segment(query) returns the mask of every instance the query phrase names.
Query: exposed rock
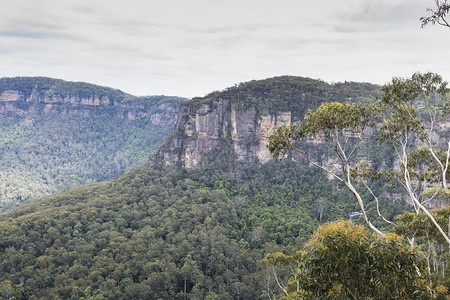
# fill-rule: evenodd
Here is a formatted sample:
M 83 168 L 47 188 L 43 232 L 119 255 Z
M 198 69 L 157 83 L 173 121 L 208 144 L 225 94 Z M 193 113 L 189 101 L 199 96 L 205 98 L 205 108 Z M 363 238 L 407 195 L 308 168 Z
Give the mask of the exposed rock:
M 276 114 L 266 113 L 258 114 L 253 106 L 245 109 L 237 107 L 231 100 L 216 99 L 210 103 L 203 103 L 199 106 L 195 103 L 183 103 L 179 109 L 178 120 L 173 137 L 168 140 L 166 149 L 160 152 L 165 164 L 170 165 L 178 163 L 189 168 L 205 163 L 205 158 L 207 154 L 216 149 L 222 141 L 230 141 L 232 152 L 239 160 L 253 160 L 257 159 L 261 162 L 266 162 L 272 158 L 265 146 L 268 140 L 267 134 L 277 126 L 291 123 L 291 112 L 280 112 Z
M 23 100 L 23 95 L 21 92 L 14 90 L 7 90 L 3 92 L 0 97 L 0 101 L 6 101 L 4 102 L 15 101 L 19 101 Z
M 77 95 L 72 95 L 63 97 L 60 95 L 44 95 L 39 89 L 36 84 L 27 98 L 22 91 L 14 90 L 6 90 L 0 94 L 0 114 L 5 113 L 13 113 L 22 115 L 28 113 L 41 111 L 44 113 L 72 113 L 84 116 L 89 116 L 94 112 L 88 107 L 107 106 L 121 107 L 118 111 L 119 116 L 127 119 L 132 120 L 148 117 L 154 111 L 154 107 L 147 108 L 143 105 L 136 105 L 131 102 L 117 106 L 107 95 L 92 95 L 88 97 L 80 97 Z M 174 107 L 162 104 L 157 107 L 163 112 L 152 115 L 152 120 L 157 124 L 163 123 L 167 117 L 168 109 L 172 111 L 168 114 L 172 115 Z

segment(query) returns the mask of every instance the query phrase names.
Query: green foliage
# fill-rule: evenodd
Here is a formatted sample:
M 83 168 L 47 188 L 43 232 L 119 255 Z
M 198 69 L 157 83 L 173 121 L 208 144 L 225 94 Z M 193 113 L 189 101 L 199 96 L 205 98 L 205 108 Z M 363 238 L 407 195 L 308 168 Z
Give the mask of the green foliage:
M 342 102 L 347 101 L 365 102 L 371 98 L 377 98 L 379 94 L 379 87 L 374 84 L 349 82 L 330 84 L 320 80 L 293 76 L 281 76 L 262 80 L 256 80 L 236 85 L 223 91 L 217 91 L 209 94 L 202 98 L 193 99 L 196 101 L 210 101 L 213 99 L 230 99 L 239 107 L 243 108 L 254 107 L 257 112 L 261 112 L 266 111 L 270 113 L 275 113 L 281 111 L 291 111 L 294 118 L 302 118 L 308 108 L 316 108 L 321 102 L 328 101 L 338 101 Z
M 441 286 L 434 293 L 430 293 L 428 277 L 425 263 L 417 250 L 404 244 L 401 237 L 392 234 L 381 236 L 367 231 L 364 227 L 355 225 L 349 221 L 341 222 L 327 224 L 318 228 L 310 238 L 303 251 L 299 252 L 295 256 L 287 257 L 277 254 L 278 259 L 274 260 L 272 254 L 265 257 L 262 263 L 271 264 L 283 264 L 296 263 L 298 268 L 295 277 L 297 281 L 289 285 L 288 294 L 280 299 L 431 299 L 442 292 Z
M 138 98 L 127 95 L 120 91 L 83 83 L 73 83 L 47 78 L 22 78 L 0 78 L 0 93 L 6 89 L 17 89 L 25 94 L 37 85 L 40 92 L 53 93 L 48 95 L 80 95 L 92 97 L 106 94 L 113 101 L 119 102 L 123 100 L 122 105 L 93 106 L 83 105 L 73 105 L 66 103 L 52 105 L 52 112 L 47 112 L 45 103 L 37 103 L 17 101 L 13 104 L 22 107 L 28 113 L 3 112 L 0 117 L 0 211 L 6 210 L 26 202 L 81 184 L 111 179 L 146 161 L 149 154 L 154 151 L 164 138 L 168 135 L 175 123 L 178 106 L 183 99 L 174 97 L 159 96 Z M 128 118 L 128 113 L 134 114 L 138 118 Z M 139 116 L 139 112 L 144 110 L 147 116 Z
M 355 197 L 366 222 L 373 230 L 381 234 L 383 233 L 371 223 L 367 217 L 361 192 L 353 185 L 352 180 L 356 179 L 361 182 L 362 177 L 381 178 L 380 171 L 372 170 L 357 161 L 362 159 L 359 150 L 363 136 L 375 132 L 379 139 L 393 145 L 400 161 L 400 170 L 386 171 L 394 178 L 400 178 L 406 188 L 408 197 L 413 201 L 415 209 L 427 210 L 419 201 L 415 191 L 427 186 L 430 176 L 434 176 L 433 181 L 442 185 L 447 195 L 446 174 L 448 170 L 448 153 L 439 149 L 443 145 L 433 136 L 438 123 L 446 113 L 447 97 L 448 92 L 447 83 L 439 75 L 432 73 L 415 73 L 410 79 L 396 78 L 382 87 L 383 94 L 380 108 L 371 103 L 355 104 L 332 102 L 324 102 L 317 109 L 308 111 L 302 123 L 280 126 L 269 137 L 268 148 L 275 159 L 282 159 L 293 149 L 307 159 L 308 163 L 323 170 L 332 177 L 344 183 Z M 323 158 L 314 154 L 317 144 L 328 146 L 337 160 L 331 164 L 323 163 Z M 433 164 L 424 165 L 426 157 L 418 151 L 410 153 L 410 140 L 418 139 L 425 144 L 429 153 L 428 161 L 435 160 Z M 362 182 L 378 205 L 378 199 L 364 179 Z M 396 169 L 393 159 L 388 159 L 389 168 Z M 419 164 L 422 170 L 408 170 Z M 378 167 L 387 161 L 377 159 Z M 424 185 L 418 183 L 416 179 L 423 179 Z M 442 235 L 446 236 L 444 231 L 440 230 Z M 429 191 L 424 190 L 423 196 Z M 411 157 L 411 164 L 407 161 Z M 443 133 L 444 140 L 447 134 Z M 438 149 L 434 150 L 434 144 Z
M 381 100 L 382 106 L 383 123 L 380 127 L 380 139 L 384 141 L 392 141 L 403 137 L 403 136 L 411 133 L 422 140 L 427 139 L 426 125 L 426 120 L 418 114 L 416 107 L 414 105 L 419 106 L 435 113 L 445 105 L 445 98 L 449 91 L 447 87 L 447 82 L 444 81 L 441 76 L 434 73 L 429 72 L 427 73 L 414 73 L 411 78 L 393 78 L 391 82 L 382 87 L 383 96 Z M 443 102 L 440 103 L 433 101 L 435 96 L 440 96 Z
M 394 228 L 394 232 L 402 235 L 408 238 L 408 240 L 413 241 L 417 244 L 424 253 L 425 257 L 427 258 L 428 268 L 433 276 L 434 282 L 440 282 L 446 285 L 447 289 L 450 290 L 450 266 L 448 262 L 449 254 L 450 253 L 448 244 L 446 241 L 429 219 L 423 212 L 417 213 L 406 213 L 396 216 L 396 225 Z M 431 210 L 432 215 L 442 228 L 446 228 L 449 224 L 450 216 L 450 205 L 439 209 Z
M 361 134 L 365 128 L 372 124 L 374 119 L 373 117 L 374 107 L 372 104 L 356 104 L 333 102 L 324 102 L 315 110 L 309 110 L 304 118 L 304 122 L 301 122 L 287 126 L 279 126 L 274 133 L 269 135 L 268 149 L 272 153 L 274 158 L 277 159 L 281 156 L 286 154 L 292 148 L 294 143 L 301 143 L 307 141 L 312 138 L 324 138 L 332 143 L 341 135 L 351 133 Z
M 427 217 L 423 212 L 415 213 L 409 212 L 411 213 L 405 213 L 396 217 L 397 223 L 395 227 L 395 232 L 410 238 L 417 237 L 427 237 L 437 241 L 448 248 L 448 245 L 446 245 L 445 241 L 436 228 Z M 435 218 L 438 223 L 443 227 L 448 226 L 448 221 L 450 217 L 450 205 L 442 208 L 433 210 L 431 212 Z
M 228 173 L 215 167 L 191 170 L 164 170 L 158 166 L 145 165 L 125 174 L 114 181 L 83 186 L 21 206 L 0 215 L 0 277 L 16 298 L 26 299 L 39 298 L 58 298 L 94 297 L 110 299 L 183 299 L 186 286 L 186 298 L 197 299 L 215 298 L 265 299 L 263 283 L 266 270 L 258 268 L 256 262 L 270 252 L 281 251 L 293 256 L 319 224 L 319 217 L 315 201 L 321 197 L 329 203 L 323 212 L 322 222 L 347 217 L 356 207 L 345 189 L 339 190 L 321 175 L 306 168 L 299 168 L 296 163 L 287 161 L 282 163 L 270 163 L 263 165 L 236 164 L 236 172 Z

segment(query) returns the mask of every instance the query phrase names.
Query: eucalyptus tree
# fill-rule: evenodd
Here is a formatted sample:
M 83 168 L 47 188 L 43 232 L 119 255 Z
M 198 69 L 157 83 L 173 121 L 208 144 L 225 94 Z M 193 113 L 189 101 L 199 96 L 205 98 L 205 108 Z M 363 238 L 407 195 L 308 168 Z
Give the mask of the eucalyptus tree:
M 421 212 L 417 214 L 414 212 L 407 212 L 396 217 L 396 225 L 394 228 L 394 233 L 407 237 L 413 237 L 419 241 L 419 246 L 427 263 L 428 271 L 433 277 L 435 281 L 440 281 L 447 286 L 450 286 L 450 265 L 448 261 L 450 257 L 449 248 L 447 242 L 425 214 Z M 444 226 L 447 224 L 450 217 L 450 205 L 442 208 L 432 210 L 431 212 L 438 223 Z
M 431 12 L 431 16 L 425 17 L 421 17 L 420 20 L 422 24 L 422 28 L 429 24 L 433 24 L 431 25 L 437 24 L 450 28 L 450 25 L 448 20 L 447 19 L 447 14 L 449 13 L 450 9 L 450 5 L 446 0 L 440 1 L 442 0 L 435 0 L 436 7 L 435 9 L 431 8 L 427 8 L 427 11 Z
M 304 156 L 311 165 L 323 170 L 333 178 L 343 183 L 351 192 L 355 198 L 360 208 L 364 219 L 371 229 L 382 235 L 384 234 L 374 226 L 368 219 L 364 205 L 363 198 L 354 185 L 354 180 L 352 177 L 352 168 L 356 165 L 355 157 L 356 151 L 367 129 L 375 126 L 375 113 L 376 109 L 373 104 L 362 104 L 333 102 L 329 103 L 322 103 L 316 111 L 309 110 L 304 117 L 305 121 L 277 127 L 275 131 L 269 135 L 269 139 L 267 147 L 275 159 L 282 159 L 290 150 L 294 150 Z M 315 141 L 328 146 L 336 155 L 338 159 L 338 168 L 320 162 L 312 156 L 317 150 L 310 143 Z
M 449 198 L 447 179 L 450 156 L 450 140 L 447 140 L 445 148 L 436 138 L 436 124 L 449 116 L 448 85 L 439 75 L 432 73 L 416 73 L 410 79 L 396 78 L 382 87 L 383 94 L 382 101 L 377 106 L 373 104 L 337 103 L 323 103 L 316 111 L 308 110 L 303 122 L 281 126 L 269 135 L 268 148 L 275 159 L 282 159 L 291 149 L 303 155 L 311 165 L 323 170 L 332 177 L 342 182 L 353 194 L 361 210 L 364 219 L 371 229 L 378 233 L 382 234 L 368 219 L 361 194 L 355 187 L 358 177 L 366 176 L 371 172 L 369 166 L 362 162 L 358 162 L 355 153 L 363 137 L 370 129 L 378 135 L 379 139 L 391 145 L 395 150 L 399 167 L 393 166 L 395 178 L 405 187 L 406 193 L 417 213 L 423 210 L 450 245 L 450 239 L 429 211 L 426 204 L 439 194 Z M 323 164 L 313 157 L 314 149 L 311 145 L 313 142 L 328 146 L 337 156 L 338 168 L 331 164 Z M 426 151 L 432 163 L 425 166 L 422 173 L 417 167 L 419 161 L 424 162 L 425 156 L 418 155 Z M 364 185 L 377 202 L 378 198 L 363 180 Z M 375 173 L 369 175 L 374 177 Z
M 318 228 L 310 238 L 302 250 L 291 256 L 287 256 L 281 253 L 270 253 L 259 263 L 276 268 L 282 266 L 292 268 L 291 281 L 285 286 L 280 284 L 281 294 L 279 300 L 298 299 L 434 299 L 444 296 L 445 287 L 432 285 L 425 261 L 416 248 L 402 242 L 402 237 L 392 234 L 381 236 L 367 230 L 362 226 L 353 224 L 350 220 L 333 223 L 329 223 Z
M 416 73 L 410 78 L 393 78 L 391 82 L 382 87 L 383 95 L 381 103 L 382 107 L 382 121 L 378 127 L 379 139 L 391 145 L 394 149 L 399 163 L 398 167 L 393 169 L 393 175 L 404 188 L 416 212 L 423 211 L 437 228 L 450 246 L 450 240 L 448 234 L 441 227 L 426 206 L 435 198 L 439 196 L 446 198 L 447 203 L 450 196 L 447 180 L 450 158 L 450 136 L 445 128 L 437 131 L 438 124 L 445 126 L 449 115 L 449 104 L 447 82 L 443 81 L 442 77 L 433 73 Z

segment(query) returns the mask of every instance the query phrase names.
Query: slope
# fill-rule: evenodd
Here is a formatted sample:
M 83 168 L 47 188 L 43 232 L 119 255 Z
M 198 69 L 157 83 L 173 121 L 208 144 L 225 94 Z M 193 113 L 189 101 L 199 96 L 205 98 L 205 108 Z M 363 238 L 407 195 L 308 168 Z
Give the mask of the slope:
M 55 79 L 39 77 L 0 78 L 0 211 L 80 184 L 111 179 L 144 162 L 147 157 L 169 133 L 175 124 L 178 105 L 185 99 L 165 96 L 135 97 L 114 89 L 78 82 L 67 82 Z
M 169 160 L 160 160 L 184 148 L 170 148 L 175 138 L 182 143 L 202 137 L 202 132 L 194 131 L 190 138 L 183 129 L 171 135 L 151 162 L 126 173 L 114 181 L 82 186 L 22 206 L 0 215 L 0 284 L 3 297 L 69 299 L 185 299 L 268 299 L 266 291 L 275 287 L 269 270 L 258 266 L 256 262 L 269 252 L 280 251 L 291 254 L 298 249 L 319 223 L 347 217 L 358 208 L 347 191 L 306 165 L 287 160 L 280 163 L 269 161 L 263 164 L 254 159 L 238 158 L 233 151 L 234 147 L 228 133 L 217 138 L 219 147 L 205 154 L 206 160 L 192 168 L 167 167 Z M 177 128 L 191 116 L 197 117 L 197 113 L 189 114 L 190 108 L 199 109 L 203 105 L 226 98 L 228 90 L 201 99 L 196 99 L 181 105 Z M 238 91 L 256 95 L 258 85 L 273 91 L 275 86 L 284 86 L 288 82 L 297 82 L 294 87 L 303 89 L 304 79 L 287 77 L 246 84 L 247 88 Z M 390 219 L 401 209 L 398 203 L 382 202 L 382 213 Z M 316 93 L 313 83 L 333 91 L 333 87 L 318 81 L 311 81 L 311 93 Z M 375 224 L 375 203 L 368 203 L 368 209 Z M 209 106 L 208 112 L 214 116 L 216 106 Z M 383 156 L 383 149 L 367 149 L 377 151 Z M 303 107 L 301 103 L 295 103 L 299 108 Z

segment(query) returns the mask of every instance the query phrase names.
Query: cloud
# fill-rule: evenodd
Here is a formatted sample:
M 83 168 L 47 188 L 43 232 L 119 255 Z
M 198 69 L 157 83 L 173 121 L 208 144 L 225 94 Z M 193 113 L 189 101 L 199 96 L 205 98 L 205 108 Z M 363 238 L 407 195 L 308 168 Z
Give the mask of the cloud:
M 0 30 L 0 36 L 9 37 L 21 38 L 32 39 L 79 39 L 77 38 L 68 36 L 67 34 L 60 33 L 56 33 L 51 31 L 33 30 L 20 29 L 16 30 Z
M 11 75 L 42 75 L 77 81 L 86 81 L 111 86 L 135 94 L 175 94 L 191 97 L 203 95 L 213 90 L 223 89 L 238 82 L 284 74 L 305 76 L 332 81 L 347 80 L 385 82 L 392 76 L 423 69 L 437 68 L 450 76 L 450 63 L 443 59 L 436 65 L 436 57 L 442 57 L 450 46 L 450 39 L 443 39 L 444 34 L 437 27 L 420 30 L 419 18 L 426 8 L 419 0 L 344 0 L 338 1 L 258 0 L 154 0 L 129 0 L 125 1 L 89 0 L 25 0 L 17 1 L 1 0 L 3 5 L 0 14 L 0 61 L 3 72 L 0 76 Z
M 422 1 L 412 0 L 408 1 L 402 0 L 374 0 L 372 1 L 365 1 L 353 2 L 348 6 L 337 11 L 334 15 L 335 22 L 333 26 L 335 31 L 348 33 L 359 32 L 384 32 L 418 28 L 418 20 L 424 10 Z

